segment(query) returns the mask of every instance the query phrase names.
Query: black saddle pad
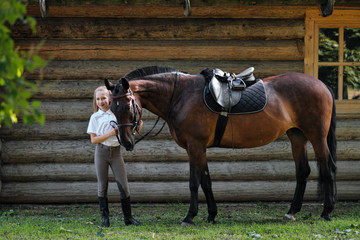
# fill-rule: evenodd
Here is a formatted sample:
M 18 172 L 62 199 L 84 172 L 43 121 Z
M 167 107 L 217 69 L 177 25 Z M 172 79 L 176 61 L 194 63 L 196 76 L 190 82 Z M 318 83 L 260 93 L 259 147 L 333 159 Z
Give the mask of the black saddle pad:
M 266 92 L 264 84 L 262 80 L 257 80 L 257 82 L 250 86 L 245 88 L 242 92 L 242 95 L 239 103 L 232 107 L 230 114 L 247 114 L 254 113 L 262 111 L 265 107 L 267 103 L 267 99 Z M 207 84 L 204 90 L 204 94 L 203 98 L 205 103 L 209 109 L 213 112 L 220 114 L 222 112 L 228 112 L 216 102 L 212 96 L 209 89 L 208 84 Z

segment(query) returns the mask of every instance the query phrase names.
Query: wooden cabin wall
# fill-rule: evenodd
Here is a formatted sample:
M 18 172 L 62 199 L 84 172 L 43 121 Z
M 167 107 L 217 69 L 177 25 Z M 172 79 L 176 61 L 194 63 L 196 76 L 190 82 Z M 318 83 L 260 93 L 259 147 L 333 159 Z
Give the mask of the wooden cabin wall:
M 97 186 L 93 158 L 94 148 L 86 131 L 89 118 L 92 113 L 92 95 L 95 88 L 103 84 L 103 79 L 108 78 L 114 81 L 130 71 L 147 65 L 164 65 L 195 74 L 206 68 L 217 68 L 238 73 L 248 67 L 255 66 L 255 76 L 259 78 L 293 71 L 304 72 L 304 42 L 305 30 L 304 19 L 306 6 L 255 6 L 235 6 L 238 11 L 230 11 L 228 6 L 213 8 L 194 6 L 192 17 L 183 17 L 183 9 L 179 7 L 139 6 L 50 6 L 48 18 L 42 19 L 37 6 L 28 6 L 29 14 L 37 17 L 37 33 L 32 35 L 28 28 L 20 24 L 13 28 L 12 36 L 21 50 L 27 50 L 41 41 L 40 55 L 51 60 L 46 68 L 25 75 L 29 79 L 39 82 L 39 91 L 33 98 L 42 101 L 42 111 L 47 116 L 44 127 L 37 124 L 30 126 L 19 123 L 10 129 L 0 128 L 1 142 L 1 162 L 0 203 L 59 203 L 92 202 L 97 200 Z M 208 149 L 208 157 L 212 182 L 216 201 L 291 201 L 295 188 L 295 168 L 288 140 L 283 137 L 278 141 L 262 147 L 251 149 Z M 171 138 L 169 131 L 166 127 L 158 137 L 138 143 L 133 152 L 122 151 L 127 167 L 132 201 L 150 202 L 188 201 L 190 197 L 188 184 L 189 174 L 188 158 L 185 150 L 180 148 Z M 356 200 L 360 198 L 360 117 L 346 118 L 339 116 L 337 125 L 338 155 L 337 196 L 339 200 Z M 317 169 L 311 145 L 309 145 L 309 155 L 312 172 L 305 196 L 305 200 L 317 200 Z M 155 115 L 145 111 L 143 133 L 147 132 L 155 123 Z M 109 197 L 111 201 L 118 201 L 120 196 L 110 173 Z M 200 199 L 205 200 L 200 190 Z

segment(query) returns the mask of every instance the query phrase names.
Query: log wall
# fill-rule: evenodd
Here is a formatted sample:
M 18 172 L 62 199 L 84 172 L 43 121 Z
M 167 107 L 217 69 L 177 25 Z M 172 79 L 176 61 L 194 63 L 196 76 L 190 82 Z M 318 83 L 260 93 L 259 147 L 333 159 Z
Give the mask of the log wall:
M 27 50 L 42 42 L 39 54 L 52 60 L 43 70 L 27 73 L 25 77 L 39 83 L 39 91 L 33 98 L 43 101 L 41 109 L 46 116 L 45 126 L 36 125 L 28 126 L 20 123 L 10 129 L 1 128 L 0 202 L 15 203 L 64 203 L 96 201 L 96 177 L 93 162 L 94 147 L 86 133 L 88 121 L 92 112 L 92 95 L 95 88 L 103 83 L 102 78 L 117 79 L 135 68 L 151 65 L 164 65 L 195 74 L 207 67 L 212 68 L 217 67 L 230 72 L 237 72 L 254 65 L 256 77 L 260 78 L 292 71 L 303 72 L 305 26 L 304 21 L 306 6 L 290 0 L 291 6 L 250 6 L 226 1 L 225 5 L 207 5 L 202 2 L 193 1 L 192 16 L 187 18 L 183 17 L 183 10 L 177 1 L 164 6 L 144 4 L 139 6 L 131 1 L 128 5 L 121 3 L 115 6 L 97 5 L 77 6 L 76 4 L 49 6 L 49 18 L 41 19 L 38 6 L 29 4 L 28 12 L 37 18 L 37 33 L 32 35 L 27 27 L 17 24 L 11 32 L 20 50 Z M 208 149 L 208 156 L 210 172 L 212 177 L 215 197 L 218 201 L 276 201 L 291 200 L 295 187 L 295 169 L 288 140 L 285 136 L 275 142 L 255 149 Z M 188 201 L 190 194 L 188 187 L 189 169 L 186 151 L 177 146 L 166 128 L 154 139 L 141 141 L 131 153 L 122 149 L 126 163 L 133 201 L 150 202 Z M 339 115 L 337 128 L 338 146 L 338 200 L 356 200 L 360 198 L 360 116 L 355 114 L 349 118 Z M 309 155 L 312 172 L 305 196 L 305 200 L 317 200 L 316 189 L 317 168 L 312 148 L 309 143 Z M 145 110 L 143 133 L 152 127 L 156 117 Z M 118 201 L 119 195 L 110 172 L 109 196 L 112 201 Z M 205 200 L 201 192 L 200 200 Z

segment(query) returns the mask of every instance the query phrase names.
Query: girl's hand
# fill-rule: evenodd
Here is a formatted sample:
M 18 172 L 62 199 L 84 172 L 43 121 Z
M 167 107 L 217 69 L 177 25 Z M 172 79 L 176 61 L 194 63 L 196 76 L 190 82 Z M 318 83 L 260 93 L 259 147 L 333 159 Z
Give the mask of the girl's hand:
M 118 128 L 113 128 L 110 132 L 110 136 L 116 136 L 118 133 Z

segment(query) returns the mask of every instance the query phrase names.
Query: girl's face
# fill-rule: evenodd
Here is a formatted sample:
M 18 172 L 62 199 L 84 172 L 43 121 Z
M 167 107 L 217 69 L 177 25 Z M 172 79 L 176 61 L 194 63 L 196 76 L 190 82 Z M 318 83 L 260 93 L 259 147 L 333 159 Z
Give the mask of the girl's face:
M 103 91 L 100 91 L 96 92 L 96 103 L 99 108 L 103 111 L 106 111 L 110 109 L 110 98 L 108 93 Z

